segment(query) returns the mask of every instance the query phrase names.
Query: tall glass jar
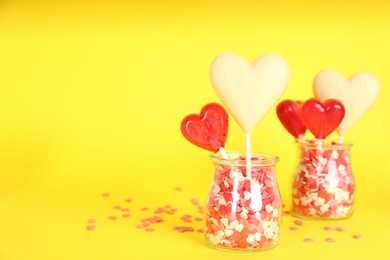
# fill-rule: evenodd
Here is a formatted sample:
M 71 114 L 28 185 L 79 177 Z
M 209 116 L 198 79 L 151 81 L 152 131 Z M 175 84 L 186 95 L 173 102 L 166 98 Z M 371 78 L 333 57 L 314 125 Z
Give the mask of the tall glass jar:
M 308 141 L 304 143 L 297 141 L 296 143 L 298 148 L 299 158 L 298 164 L 292 182 L 292 203 L 291 214 L 297 217 L 305 218 L 328 219 L 344 219 L 350 217 L 353 211 L 355 188 L 355 183 L 350 160 L 350 151 L 352 144 L 322 143 L 312 141 Z
M 278 161 L 278 157 L 264 154 L 253 154 L 251 160 L 247 161 L 243 155 L 237 152 L 228 152 L 229 159 L 223 159 L 219 153 L 210 155 L 214 168 L 214 179 L 212 187 L 208 197 L 206 208 L 205 227 L 204 232 L 207 243 L 212 247 L 220 249 L 239 251 L 255 251 L 273 248 L 277 244 L 280 232 L 282 203 L 276 177 L 276 164 Z

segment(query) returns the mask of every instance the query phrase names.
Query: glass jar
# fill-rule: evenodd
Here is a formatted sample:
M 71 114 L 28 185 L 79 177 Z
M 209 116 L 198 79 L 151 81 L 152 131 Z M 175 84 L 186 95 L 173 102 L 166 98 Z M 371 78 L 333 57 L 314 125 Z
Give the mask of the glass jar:
M 328 219 L 344 219 L 350 217 L 353 211 L 355 183 L 350 160 L 350 149 L 353 144 L 321 143 L 313 141 L 308 141 L 304 143 L 297 141 L 296 143 L 298 148 L 299 160 L 292 182 L 292 201 L 291 214 L 297 217 L 305 218 Z
M 255 251 L 273 248 L 277 244 L 280 232 L 282 203 L 276 177 L 276 164 L 278 161 L 278 157 L 264 154 L 253 154 L 251 160 L 246 161 L 245 156 L 236 152 L 228 152 L 229 159 L 223 159 L 219 153 L 211 154 L 211 159 L 214 166 L 214 178 L 212 188 L 209 194 L 206 207 L 205 218 L 205 226 L 204 230 L 206 242 L 213 248 L 238 251 Z

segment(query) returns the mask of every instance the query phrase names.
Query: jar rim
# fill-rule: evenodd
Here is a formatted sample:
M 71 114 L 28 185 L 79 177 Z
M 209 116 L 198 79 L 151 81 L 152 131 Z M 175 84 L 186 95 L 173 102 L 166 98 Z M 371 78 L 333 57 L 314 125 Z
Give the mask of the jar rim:
M 210 155 L 211 160 L 215 163 L 226 165 L 229 165 L 244 166 L 248 164 L 248 161 L 244 158 L 246 157 L 245 152 L 237 151 L 226 151 L 226 154 L 230 157 L 228 158 L 223 158 L 220 152 L 216 152 L 211 154 Z M 263 153 L 251 152 L 252 159 L 250 162 L 252 166 L 268 166 L 275 165 L 279 160 L 279 156 Z M 257 158 L 254 161 L 253 158 Z
M 340 143 L 332 141 L 316 140 L 306 140 L 306 143 L 298 139 L 294 141 L 297 145 L 310 149 L 314 149 L 333 150 L 343 150 L 350 149 L 353 145 L 354 144 L 350 142 L 346 142 Z

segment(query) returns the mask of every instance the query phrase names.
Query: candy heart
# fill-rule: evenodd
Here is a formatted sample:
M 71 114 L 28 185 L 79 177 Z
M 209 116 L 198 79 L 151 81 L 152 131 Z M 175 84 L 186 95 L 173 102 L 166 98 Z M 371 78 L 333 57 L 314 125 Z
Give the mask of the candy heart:
M 226 111 L 220 104 L 216 103 L 209 103 L 202 108 L 200 114 L 191 114 L 187 116 L 182 120 L 181 127 L 181 131 L 183 135 L 187 140 L 196 145 L 204 149 L 215 152 L 225 145 L 227 137 L 228 125 L 228 115 Z
M 369 108 L 373 105 L 379 94 L 380 87 L 379 82 L 375 76 L 369 73 L 358 73 L 348 79 L 337 72 L 330 70 L 324 70 L 315 77 L 313 84 L 313 89 L 315 97 L 322 101 L 329 99 L 336 99 L 343 103 L 346 111 L 345 117 L 337 129 L 338 133 L 342 136 L 348 131 L 353 124 L 361 118 L 363 114 L 367 112 Z
M 259 57 L 251 64 L 239 56 L 233 53 L 223 53 L 215 58 L 210 67 L 210 77 L 213 87 L 220 99 L 245 133 L 251 133 L 254 128 L 280 97 L 286 89 L 290 76 L 289 66 L 284 59 L 277 55 L 273 54 L 267 54 Z
M 307 128 L 317 139 L 324 139 L 338 127 L 340 123 L 343 119 L 345 114 L 345 110 L 343 104 L 337 100 L 333 99 L 327 100 L 323 103 L 313 98 L 303 103 L 301 107 L 301 115 L 304 122 Z
M 290 134 L 294 136 L 296 139 L 300 135 L 304 135 L 306 131 L 306 128 L 300 114 L 300 107 L 303 103 L 299 101 L 296 102 L 292 100 L 285 100 L 281 102 L 277 105 L 276 111 L 277 115 L 282 124 Z

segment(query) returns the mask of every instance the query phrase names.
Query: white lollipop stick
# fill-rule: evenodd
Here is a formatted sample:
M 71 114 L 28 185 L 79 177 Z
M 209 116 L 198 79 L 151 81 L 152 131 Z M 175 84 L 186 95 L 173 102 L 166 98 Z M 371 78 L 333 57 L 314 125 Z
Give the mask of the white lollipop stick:
M 224 148 L 222 147 L 219 148 L 220 155 L 221 153 L 222 158 L 228 160 L 229 158 Z
M 250 181 L 251 179 L 251 170 L 252 172 L 251 165 L 251 156 L 252 158 L 251 151 L 251 135 L 250 133 L 246 133 L 246 153 L 247 171 L 247 175 Z
M 344 136 L 340 135 L 338 141 L 339 144 L 343 144 L 343 137 Z
M 306 140 L 302 134 L 301 133 L 298 137 L 302 144 L 306 144 Z

